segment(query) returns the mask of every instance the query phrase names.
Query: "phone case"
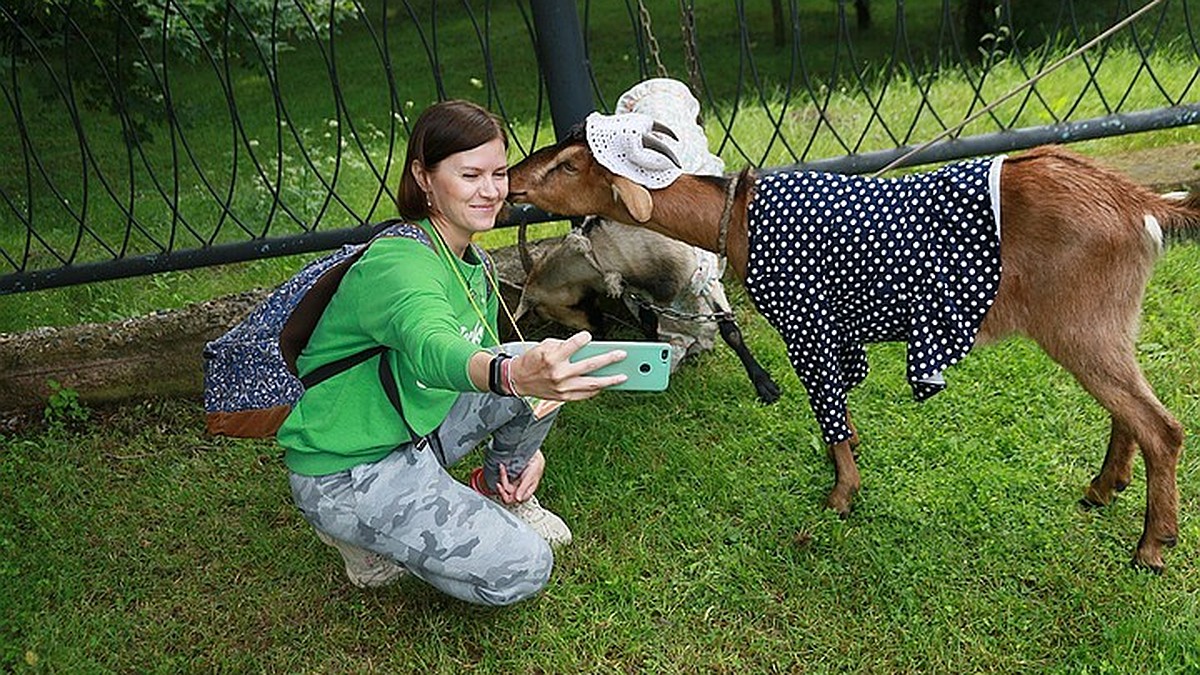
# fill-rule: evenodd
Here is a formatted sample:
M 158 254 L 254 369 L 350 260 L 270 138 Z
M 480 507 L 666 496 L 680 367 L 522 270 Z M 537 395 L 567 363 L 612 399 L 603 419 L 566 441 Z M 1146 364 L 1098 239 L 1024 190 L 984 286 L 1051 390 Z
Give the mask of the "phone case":
M 668 343 L 628 341 L 594 341 L 581 348 L 570 358 L 574 362 L 617 349 L 625 351 L 627 355 L 622 361 L 592 371 L 589 375 L 598 376 L 625 374 L 628 378 L 625 382 L 607 388 L 607 390 L 646 391 L 662 391 L 668 388 L 672 359 L 672 346 Z

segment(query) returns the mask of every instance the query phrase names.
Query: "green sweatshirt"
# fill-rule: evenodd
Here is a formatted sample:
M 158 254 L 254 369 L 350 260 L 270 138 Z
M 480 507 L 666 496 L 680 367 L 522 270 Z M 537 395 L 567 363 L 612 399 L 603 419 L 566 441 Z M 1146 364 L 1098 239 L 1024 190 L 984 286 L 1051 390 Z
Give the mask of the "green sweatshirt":
M 322 365 L 379 344 L 393 348 L 383 356 L 391 360 L 406 420 L 418 434 L 427 434 L 440 425 L 461 391 L 477 391 L 468 374 L 468 360 L 482 348 L 493 346 L 498 303 L 495 292 L 489 293 L 484 264 L 469 247 L 466 261 L 447 253 L 427 219 L 419 223 L 432 239 L 435 249 L 406 237 L 380 238 L 347 272 L 296 363 L 301 376 Z M 324 475 L 380 459 L 411 437 L 383 391 L 378 376 L 378 358 L 373 358 L 325 381 L 305 392 L 277 432 L 277 440 L 286 450 L 284 460 L 290 470 L 303 475 Z M 464 280 L 491 328 L 486 328 L 463 287 Z M 453 272 L 451 259 L 462 277 Z

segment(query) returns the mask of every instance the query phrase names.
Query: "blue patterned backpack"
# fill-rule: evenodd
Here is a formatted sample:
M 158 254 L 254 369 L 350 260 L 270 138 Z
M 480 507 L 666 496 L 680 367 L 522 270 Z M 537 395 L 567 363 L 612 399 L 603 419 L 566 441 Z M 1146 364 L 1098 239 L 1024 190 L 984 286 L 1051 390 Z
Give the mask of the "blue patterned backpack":
M 206 344 L 204 351 L 204 401 L 208 433 L 237 437 L 266 438 L 273 436 L 304 390 L 386 351 L 387 347 L 380 345 L 321 366 L 302 378 L 296 377 L 296 359 L 306 345 L 320 317 L 347 271 L 362 255 L 372 243 L 382 237 L 402 236 L 417 240 L 432 248 L 433 244 L 424 230 L 409 221 L 391 220 L 376 226 L 375 233 L 367 243 L 348 245 L 303 267 L 297 274 L 277 288 L 245 318 L 220 337 Z M 381 381 L 389 398 L 399 411 L 399 400 L 393 377 L 385 376 L 387 359 L 381 359 Z M 491 270 L 491 262 L 482 251 L 476 250 Z

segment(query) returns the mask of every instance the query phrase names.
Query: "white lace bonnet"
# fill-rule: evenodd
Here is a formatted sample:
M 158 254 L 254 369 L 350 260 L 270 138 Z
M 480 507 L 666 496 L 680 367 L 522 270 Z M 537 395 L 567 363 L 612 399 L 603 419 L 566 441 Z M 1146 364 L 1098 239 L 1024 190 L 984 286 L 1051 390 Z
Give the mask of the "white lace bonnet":
M 643 138 L 650 135 L 672 149 L 677 147 L 677 139 L 654 129 L 656 121 L 647 115 L 636 113 L 607 115 L 595 112 L 586 117 L 586 137 L 588 145 L 597 161 L 608 170 L 650 189 L 659 189 L 670 185 L 683 171 L 669 156 L 645 146 Z

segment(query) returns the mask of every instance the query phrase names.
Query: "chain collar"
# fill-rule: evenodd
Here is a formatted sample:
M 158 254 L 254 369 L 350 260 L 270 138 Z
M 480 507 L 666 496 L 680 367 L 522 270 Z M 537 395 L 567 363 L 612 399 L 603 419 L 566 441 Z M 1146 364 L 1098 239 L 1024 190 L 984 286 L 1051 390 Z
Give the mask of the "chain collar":
M 669 307 L 665 307 L 655 304 L 635 293 L 626 290 L 622 295 L 641 307 L 651 310 L 660 316 L 677 320 L 699 322 L 715 322 L 723 320 L 734 320 L 736 315 L 731 311 L 718 311 L 706 313 L 693 313 L 685 312 Z

